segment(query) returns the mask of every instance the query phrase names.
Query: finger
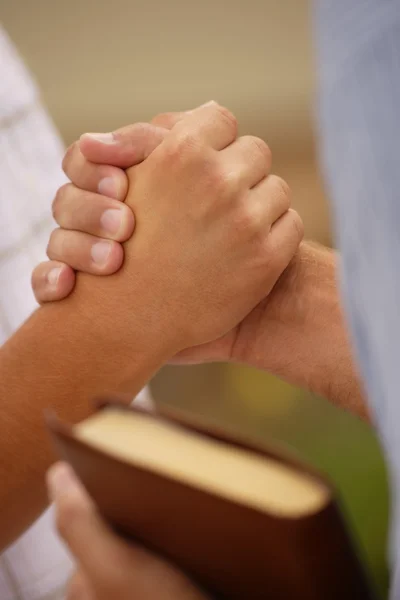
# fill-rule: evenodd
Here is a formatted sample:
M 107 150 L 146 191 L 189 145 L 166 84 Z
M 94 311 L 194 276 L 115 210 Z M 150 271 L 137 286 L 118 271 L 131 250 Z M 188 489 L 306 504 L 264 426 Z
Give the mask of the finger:
M 62 165 L 65 173 L 72 183 L 81 189 L 101 194 L 120 201 L 124 201 L 128 190 L 128 178 L 123 170 L 114 166 L 94 164 L 85 157 L 80 150 L 78 142 L 74 142 L 68 149 L 64 157 Z
M 82 190 L 71 184 L 68 184 L 59 189 L 52 206 L 53 216 L 58 225 L 64 229 L 80 231 L 104 238 L 111 239 L 121 242 L 128 240 L 132 235 L 134 228 L 134 216 L 132 210 L 126 205 L 118 201 L 95 193 Z
M 33 271 L 31 281 L 34 294 L 36 299 L 39 304 L 43 304 L 47 302 L 62 300 L 68 296 L 72 291 L 75 285 L 75 272 L 69 265 L 56 261 L 47 261 L 38 265 Z
M 184 112 L 168 112 L 160 114 L 153 118 L 151 123 L 136 123 L 119 129 L 113 132 L 103 133 L 86 133 L 81 136 L 79 143 L 79 148 L 84 157 L 91 163 L 111 165 L 125 169 L 141 162 L 150 155 L 153 150 L 161 143 L 167 134 L 167 130 L 171 129 L 187 115 L 193 111 Z
M 125 169 L 141 162 L 163 141 L 167 133 L 165 128 L 153 125 L 149 123 L 135 123 L 112 132 L 106 133 L 86 133 L 81 136 L 79 143 L 79 148 L 86 159 L 94 163 L 111 165 Z
M 121 244 L 111 240 L 106 240 L 84 233 L 76 231 L 70 231 L 62 229 L 57 229 L 52 232 L 47 249 L 47 255 L 52 260 L 64 262 L 76 270 L 97 275 L 109 275 L 115 273 L 122 265 L 124 256 L 124 252 Z
M 76 571 L 72 577 L 67 587 L 67 590 L 65 600 L 96 600 L 93 590 L 88 579 L 82 571 Z
M 169 112 L 161 113 L 157 115 L 151 120 L 151 124 L 160 127 L 170 130 L 180 121 L 181 121 L 187 113 L 192 111 L 188 111 L 184 112 Z
M 117 537 L 101 518 L 92 501 L 70 467 L 64 463 L 58 463 L 51 468 L 47 475 L 47 481 L 50 499 L 55 502 L 57 528 L 93 588 L 97 600 L 116 598 L 134 598 L 138 600 L 145 600 L 162 597 L 166 600 L 205 600 L 204 596 L 197 590 L 185 576 L 178 572 L 167 563 L 134 544 L 127 544 Z
M 268 175 L 271 167 L 271 153 L 266 143 L 262 140 L 256 137 L 250 136 L 244 136 L 237 139 L 220 153 L 219 157 L 225 167 L 225 171 L 233 174 L 240 180 L 241 184 L 248 188 L 251 188 L 256 185 Z
M 276 269 L 276 278 L 280 276 L 289 264 L 297 250 L 304 235 L 304 227 L 300 217 L 296 211 L 289 209 L 286 213 L 277 220 L 272 227 L 269 235 L 267 243 L 272 254 L 275 258 L 274 265 L 274 269 Z
M 157 574 L 151 567 L 158 564 L 157 560 L 152 561 L 147 553 L 134 545 L 129 546 L 113 533 L 101 518 L 86 491 L 69 466 L 64 463 L 58 463 L 49 470 L 47 477 L 50 498 L 55 502 L 57 528 L 62 537 L 96 592 L 101 591 L 99 598 L 119 598 L 132 597 L 142 600 L 155 596 L 142 593 L 142 587 L 152 587 L 151 578 L 149 583 L 149 560 L 151 575 Z M 129 591 L 129 596 L 124 595 Z
M 210 102 L 187 113 L 174 127 L 170 135 L 167 139 L 167 142 L 172 144 L 193 145 L 197 143 L 207 144 L 216 150 L 221 150 L 225 148 L 236 139 L 238 125 L 235 117 L 229 110 L 214 102 Z
M 190 110 L 177 112 L 169 112 L 161 113 L 157 115 L 151 120 L 151 124 L 156 126 L 165 128 L 170 130 L 187 115 L 192 114 L 194 109 Z M 198 108 L 205 106 L 211 103 L 201 104 Z
M 126 561 L 125 557 L 126 549 L 125 545 L 108 527 L 100 517 L 91 499 L 71 468 L 66 463 L 59 463 L 51 467 L 47 475 L 47 481 L 50 499 L 55 502 L 57 528 L 60 534 L 84 572 L 94 586 L 103 579 L 105 581 L 114 579 L 109 570 L 114 570 L 117 565 Z
M 270 227 L 287 212 L 291 204 L 291 198 L 290 189 L 286 182 L 276 175 L 271 175 L 266 177 L 257 185 L 250 190 L 248 198 L 250 199 L 255 209 L 263 215 L 263 219 Z

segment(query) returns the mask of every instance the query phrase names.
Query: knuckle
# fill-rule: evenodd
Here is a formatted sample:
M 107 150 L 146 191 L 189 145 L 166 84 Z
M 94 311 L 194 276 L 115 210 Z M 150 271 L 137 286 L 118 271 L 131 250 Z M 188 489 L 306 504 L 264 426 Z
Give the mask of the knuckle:
M 247 236 L 253 236 L 259 232 L 260 228 L 260 216 L 256 210 L 248 203 L 241 205 L 238 210 L 236 215 L 235 224 L 235 228 L 242 232 Z
M 274 178 L 274 182 L 278 189 L 283 194 L 281 195 L 288 196 L 288 198 L 291 194 L 291 191 L 289 186 L 285 180 L 278 176 L 274 175 L 273 178 Z
M 152 130 L 152 126 L 150 123 L 146 122 L 136 122 L 131 126 L 130 131 L 133 135 L 139 133 L 139 134 L 143 133 L 147 133 L 148 131 Z
M 171 113 L 169 112 L 161 112 L 163 113 L 159 113 L 154 117 L 152 118 L 151 123 L 152 124 L 157 124 L 161 121 L 168 119 Z
M 264 140 L 255 136 L 244 136 L 242 139 L 244 140 L 250 152 L 253 156 L 258 157 L 269 166 L 270 166 L 272 159 L 272 155 L 271 151 L 269 147 Z
M 75 154 L 79 149 L 78 146 L 78 142 L 73 142 L 67 149 L 64 156 L 62 163 L 62 168 L 65 174 L 68 176 L 69 167 L 70 167 L 72 161 Z
M 60 228 L 56 228 L 51 232 L 47 246 L 46 253 L 49 258 L 52 259 L 56 254 L 55 249 L 60 245 L 60 241 L 61 235 L 62 233 Z
M 150 123 L 141 122 L 132 125 L 123 140 L 125 145 L 132 148 L 135 152 L 136 160 L 135 164 L 150 155 L 157 145 L 164 139 L 165 135 L 164 130 Z M 141 159 L 137 160 L 140 155 Z
M 175 149 L 179 152 L 190 152 L 199 148 L 199 140 L 193 132 L 182 130 L 175 136 L 174 145 Z
M 239 197 L 242 186 L 240 174 L 235 168 L 231 169 L 220 161 L 217 156 L 210 156 L 204 159 L 202 173 L 202 183 L 206 196 L 218 201 L 230 200 L 231 201 Z
M 232 137 L 235 138 L 237 137 L 238 129 L 238 123 L 237 119 L 233 113 L 226 107 L 219 104 L 215 104 L 215 109 L 220 118 L 221 118 L 230 129 Z
M 291 190 L 289 186 L 285 180 L 275 175 L 271 175 L 273 187 L 274 192 L 281 203 L 284 210 L 288 210 L 291 204 Z
M 233 197 L 237 196 L 242 186 L 241 181 L 240 173 L 235 169 L 226 169 L 215 167 L 213 171 L 211 168 L 211 173 L 214 179 L 215 186 L 220 193 L 225 196 Z
M 172 127 L 176 120 L 176 116 L 178 113 L 169 112 L 165 112 L 157 115 L 151 120 L 151 125 L 156 126 L 169 128 Z
M 58 502 L 55 522 L 57 530 L 63 538 L 68 538 L 71 528 L 75 526 L 79 521 L 85 517 L 86 511 L 82 504 L 78 502 L 74 496 L 66 494 L 61 496 Z
M 114 137 L 116 140 L 120 140 L 124 142 L 128 145 L 130 144 L 134 144 L 138 138 L 140 139 L 148 134 L 152 130 L 152 126 L 150 123 L 142 122 L 137 122 L 114 132 Z
M 294 233 L 299 242 L 303 239 L 304 235 L 304 225 L 302 220 L 299 214 L 295 210 L 291 209 L 289 209 L 288 214 L 292 224 Z
M 54 220 L 58 223 L 62 212 L 62 208 L 65 200 L 65 198 L 68 193 L 70 189 L 71 184 L 67 183 L 60 187 L 57 191 L 54 199 L 52 203 L 52 213 Z
M 172 162 L 174 164 L 188 164 L 199 161 L 202 155 L 201 148 L 201 144 L 198 138 L 193 133 L 182 130 L 175 135 L 171 141 L 166 147 L 166 158 L 168 162 Z

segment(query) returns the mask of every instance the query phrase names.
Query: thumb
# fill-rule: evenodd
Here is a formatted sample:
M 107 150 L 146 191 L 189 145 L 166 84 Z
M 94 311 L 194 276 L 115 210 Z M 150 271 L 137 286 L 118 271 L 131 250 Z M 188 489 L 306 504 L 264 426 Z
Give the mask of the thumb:
M 86 133 L 81 136 L 79 143 L 80 151 L 87 160 L 93 163 L 100 164 L 105 164 L 125 169 L 141 162 L 162 142 L 168 130 L 148 123 L 137 123 L 109 133 Z
M 70 466 L 65 463 L 57 463 L 50 468 L 47 475 L 47 481 L 50 499 L 55 503 L 57 529 L 78 563 L 89 578 L 93 584 L 100 577 L 113 580 L 111 571 L 117 565 L 127 560 L 122 560 L 127 550 L 126 544 L 117 536 L 113 532 L 102 519 L 90 497 Z
M 164 113 L 156 116 L 151 123 L 138 123 L 130 125 L 109 133 L 86 133 L 81 136 L 79 146 L 82 153 L 87 160 L 93 163 L 110 165 L 125 169 L 141 162 L 162 142 L 168 131 L 179 121 L 183 118 L 184 113 Z
M 102 519 L 89 496 L 69 465 L 61 462 L 50 468 L 47 477 L 50 498 L 55 502 L 57 528 L 71 551 L 97 600 L 116 598 L 123 600 L 131 599 L 144 600 L 155 598 L 166 600 L 206 600 L 205 596 L 181 573 L 162 559 L 149 553 L 143 548 L 134 544 L 128 544 L 117 536 Z

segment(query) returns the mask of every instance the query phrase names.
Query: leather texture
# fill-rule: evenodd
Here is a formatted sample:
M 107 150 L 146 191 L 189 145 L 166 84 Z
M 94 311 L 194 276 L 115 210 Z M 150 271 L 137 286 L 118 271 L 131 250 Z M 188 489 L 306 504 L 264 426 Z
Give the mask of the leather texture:
M 375 594 L 332 491 L 330 501 L 317 513 L 298 519 L 280 518 L 239 504 L 115 459 L 74 438 L 73 429 L 52 418 L 49 426 L 57 449 L 62 458 L 72 465 L 108 522 L 123 535 L 133 538 L 177 565 L 214 597 L 229 600 L 340 600 L 373 600 Z M 161 414 L 147 414 L 148 418 L 171 419 L 182 426 L 289 464 L 329 486 L 320 476 L 283 452 L 259 447 L 193 420 L 165 411 Z M 141 410 L 130 407 L 121 406 L 121 410 Z

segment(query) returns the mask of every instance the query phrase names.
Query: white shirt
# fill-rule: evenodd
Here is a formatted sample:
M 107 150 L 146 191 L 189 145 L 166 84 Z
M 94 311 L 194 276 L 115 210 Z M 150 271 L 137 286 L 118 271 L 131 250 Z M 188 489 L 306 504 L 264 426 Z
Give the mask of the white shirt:
M 61 168 L 64 149 L 55 129 L 40 102 L 37 89 L 4 32 L 0 29 L 0 287 L 0 344 L 29 316 L 36 305 L 30 283 L 31 272 L 37 263 L 45 259 L 45 250 L 50 232 L 53 227 L 50 208 L 55 192 L 66 180 Z M 50 509 L 17 541 L 0 557 L 0 600 L 58 600 L 64 596 L 63 591 L 72 569 L 72 562 L 56 535 Z

